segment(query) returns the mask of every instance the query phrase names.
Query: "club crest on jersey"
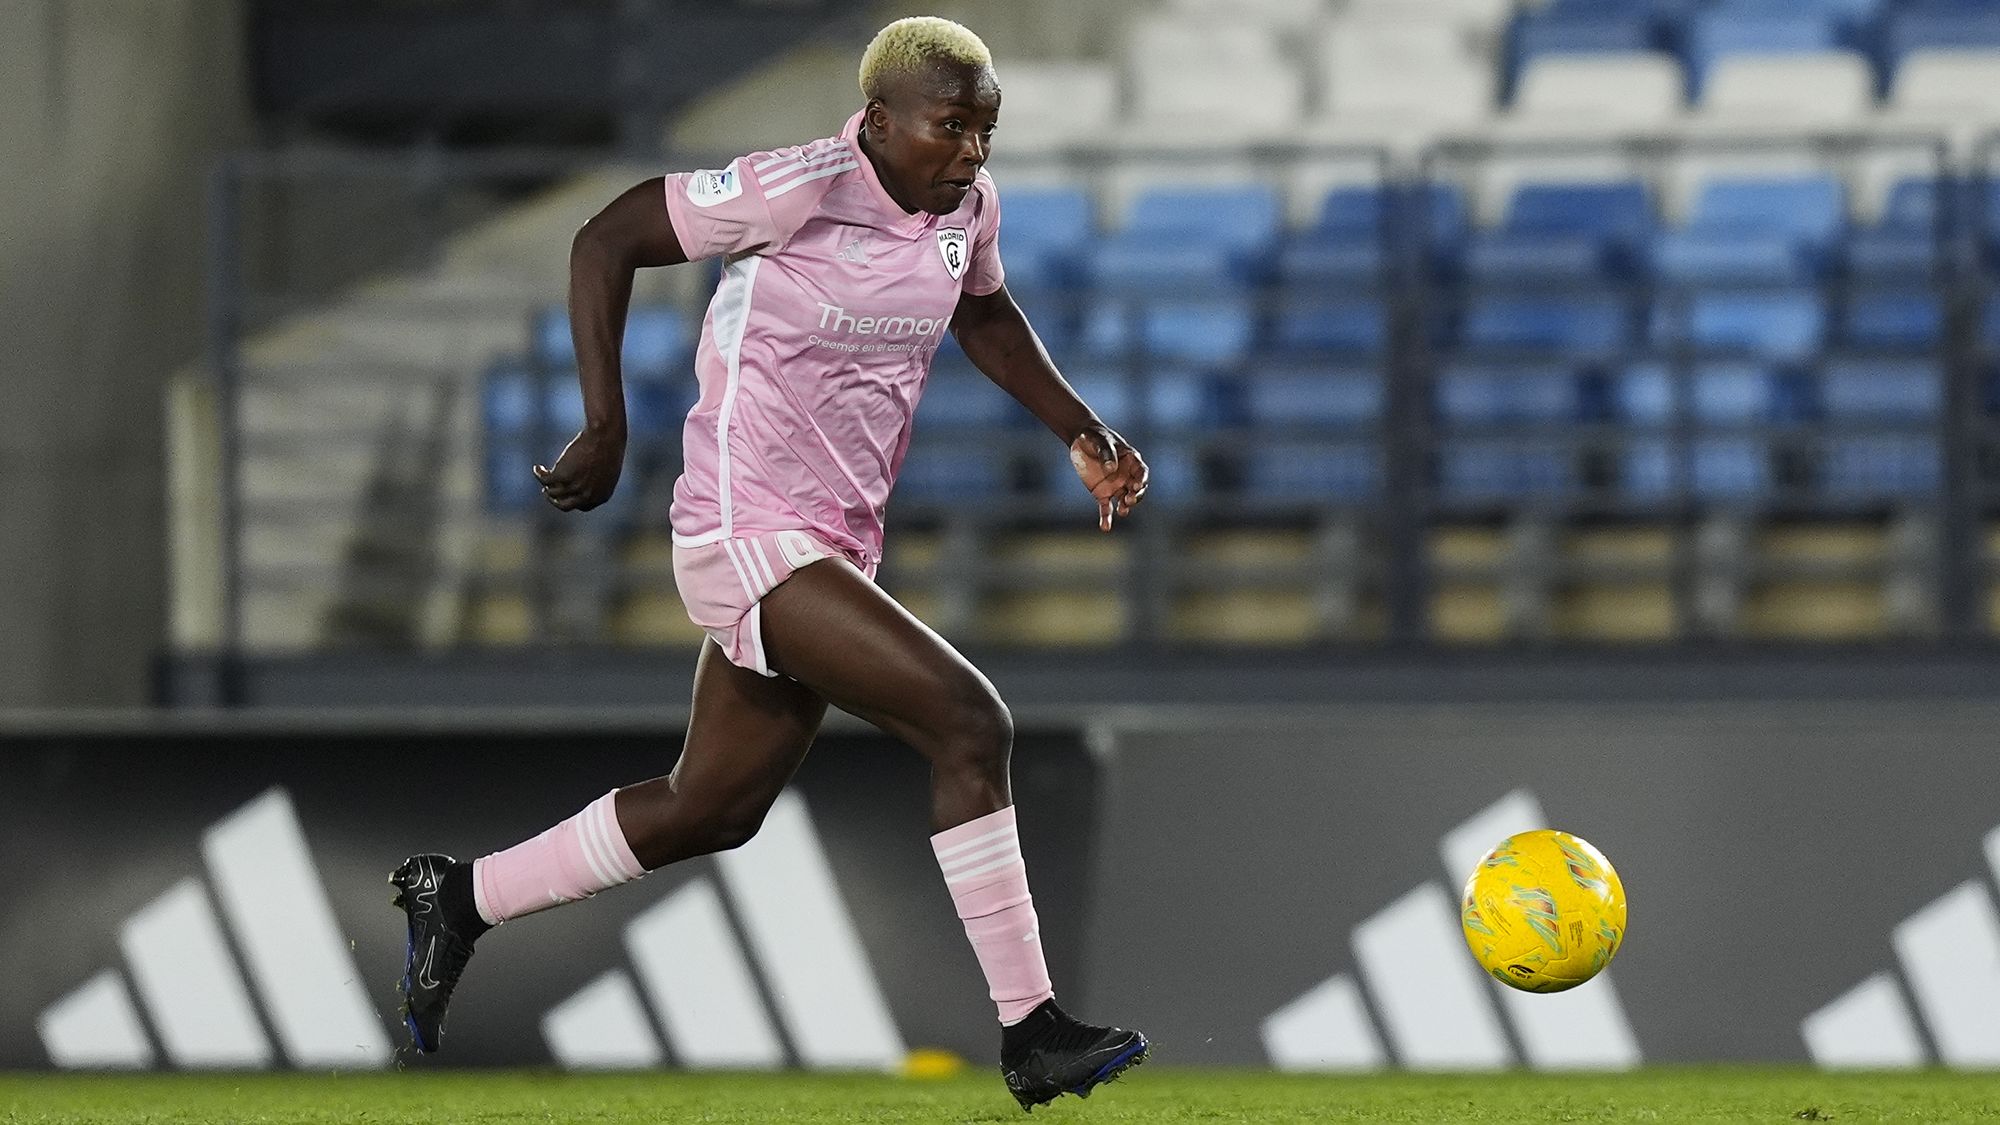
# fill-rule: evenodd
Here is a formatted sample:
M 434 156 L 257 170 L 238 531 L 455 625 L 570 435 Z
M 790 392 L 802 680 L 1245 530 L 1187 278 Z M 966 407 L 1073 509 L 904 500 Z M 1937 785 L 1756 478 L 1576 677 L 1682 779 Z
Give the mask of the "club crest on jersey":
M 954 281 L 960 279 L 965 269 L 968 250 L 968 237 L 965 228 L 954 227 L 937 230 L 936 237 L 939 251 L 948 273 Z

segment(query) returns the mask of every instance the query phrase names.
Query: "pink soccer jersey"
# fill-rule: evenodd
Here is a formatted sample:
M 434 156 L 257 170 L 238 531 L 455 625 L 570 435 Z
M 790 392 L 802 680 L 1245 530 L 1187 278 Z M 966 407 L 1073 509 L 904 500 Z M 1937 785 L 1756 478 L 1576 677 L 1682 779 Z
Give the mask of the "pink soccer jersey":
M 948 216 L 904 212 L 887 194 L 857 139 L 862 114 L 856 113 L 840 134 L 799 147 L 742 156 L 724 168 L 666 176 L 665 200 L 672 223 L 690 259 L 724 255 L 725 271 L 706 315 L 695 361 L 701 394 L 685 423 L 683 475 L 677 481 L 671 515 L 676 546 L 689 547 L 784 530 L 810 530 L 872 565 L 881 559 L 884 507 L 908 446 L 914 409 L 961 292 L 994 293 L 1004 281 L 997 247 L 998 191 L 983 170 L 957 210 Z

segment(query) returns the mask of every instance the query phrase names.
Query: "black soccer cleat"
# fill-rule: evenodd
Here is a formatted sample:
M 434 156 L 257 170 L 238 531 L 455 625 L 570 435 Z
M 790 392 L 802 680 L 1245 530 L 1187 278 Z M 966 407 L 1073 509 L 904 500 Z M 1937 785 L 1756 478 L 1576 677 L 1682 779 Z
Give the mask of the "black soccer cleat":
M 405 1022 L 417 1051 L 431 1054 L 439 1049 L 443 1023 L 450 997 L 473 951 L 473 942 L 449 925 L 440 903 L 440 887 L 455 861 L 447 855 L 427 854 L 410 857 L 388 879 L 397 891 L 392 903 L 403 908 L 407 919 L 406 968 L 400 982 Z
M 1136 1031 L 1085 1024 L 1068 1015 L 1051 1000 L 1044 1001 L 1026 1019 L 1003 1029 L 1002 1070 L 1007 1086 L 1026 1112 L 1068 1093 L 1086 1098 L 1097 1086 L 1113 1081 L 1128 1069 L 1145 1061 L 1150 1048 L 1145 1036 Z

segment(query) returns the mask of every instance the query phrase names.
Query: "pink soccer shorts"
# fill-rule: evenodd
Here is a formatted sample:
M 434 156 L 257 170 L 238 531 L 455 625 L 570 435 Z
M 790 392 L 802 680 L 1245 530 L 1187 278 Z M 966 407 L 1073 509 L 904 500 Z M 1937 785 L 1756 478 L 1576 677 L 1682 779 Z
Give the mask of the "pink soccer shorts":
M 720 540 L 693 547 L 674 546 L 673 563 L 677 588 L 689 618 L 715 640 L 731 663 L 767 676 L 777 676 L 768 663 L 761 634 L 760 600 L 802 567 L 824 558 L 845 558 L 872 581 L 877 568 L 858 555 L 835 548 L 813 531 L 789 530 Z

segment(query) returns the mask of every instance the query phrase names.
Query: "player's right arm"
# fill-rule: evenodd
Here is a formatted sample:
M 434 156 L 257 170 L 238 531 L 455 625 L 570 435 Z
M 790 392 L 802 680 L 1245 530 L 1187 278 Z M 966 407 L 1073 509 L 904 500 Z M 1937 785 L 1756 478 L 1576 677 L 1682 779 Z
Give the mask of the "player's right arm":
M 550 467 L 534 466 L 546 498 L 561 510 L 589 510 L 610 499 L 622 470 L 627 434 L 621 363 L 622 342 L 635 273 L 638 268 L 679 264 L 689 261 L 666 208 L 661 205 L 665 179 L 656 177 L 624 192 L 583 225 L 573 240 L 570 258 L 569 312 L 584 408 L 585 426 Z

